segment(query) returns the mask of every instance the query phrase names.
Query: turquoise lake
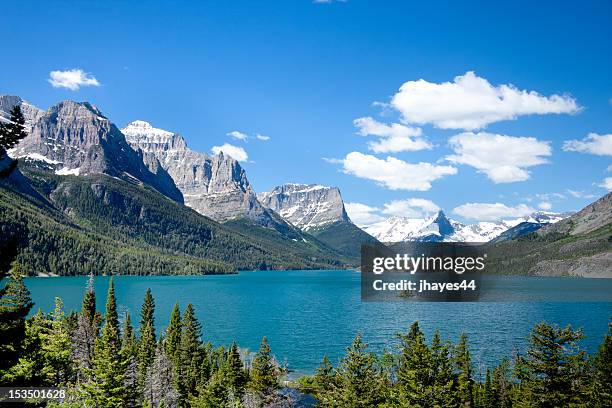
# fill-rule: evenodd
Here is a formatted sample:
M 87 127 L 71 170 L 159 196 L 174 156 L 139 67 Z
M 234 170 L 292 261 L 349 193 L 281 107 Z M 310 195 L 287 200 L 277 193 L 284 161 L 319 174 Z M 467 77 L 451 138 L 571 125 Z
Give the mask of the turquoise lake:
M 468 335 L 477 374 L 501 359 L 525 348 L 531 328 L 540 320 L 583 328 L 586 338 L 581 344 L 590 352 L 596 351 L 606 332 L 612 313 L 612 279 L 592 279 L 501 277 L 496 280 L 498 286 L 509 288 L 522 300 L 537 299 L 540 301 L 456 303 L 402 302 L 360 302 L 360 273 L 344 271 L 272 271 L 242 272 L 236 275 L 214 276 L 188 276 L 114 277 L 119 311 L 129 311 L 136 323 L 146 288 L 151 288 L 156 304 L 156 328 L 161 329 L 167 325 L 172 307 L 178 301 L 183 309 L 187 303 L 192 303 L 203 326 L 203 340 L 218 345 L 228 345 L 235 339 L 240 347 L 256 350 L 262 337 L 267 336 L 273 352 L 280 362 L 287 361 L 293 376 L 313 372 L 325 353 L 336 364 L 358 331 L 374 351 L 396 348 L 395 332 L 406 330 L 413 321 L 418 320 L 429 339 L 435 330 L 439 329 L 443 338 L 456 342 L 462 331 Z M 55 296 L 61 297 L 67 311 L 79 309 L 88 277 L 60 277 L 56 278 L 27 278 L 26 283 L 36 304 L 33 310 L 52 311 Z M 95 283 L 99 311 L 103 311 L 109 277 L 97 277 Z M 574 302 L 546 301 L 559 298 L 559 292 L 565 298 L 582 299 Z M 608 301 L 591 302 L 596 298 Z

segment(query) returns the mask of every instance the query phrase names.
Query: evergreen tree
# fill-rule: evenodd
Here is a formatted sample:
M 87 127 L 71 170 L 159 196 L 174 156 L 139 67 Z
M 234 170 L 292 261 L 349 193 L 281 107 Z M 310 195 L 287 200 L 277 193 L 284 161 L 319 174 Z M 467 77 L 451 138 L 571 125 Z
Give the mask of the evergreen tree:
M 455 381 L 453 373 L 452 361 L 450 353 L 450 344 L 441 342 L 440 334 L 437 330 L 432 338 L 431 349 L 431 361 L 432 383 L 432 399 L 435 406 L 441 406 L 446 407 L 455 405 L 456 401 L 454 389 Z
M 582 403 L 585 384 L 585 352 L 579 349 L 578 341 L 584 338 L 581 330 L 574 331 L 570 326 L 560 328 L 541 322 L 534 327 L 531 334 L 530 345 L 526 356 L 517 358 L 517 364 L 523 389 L 528 391 L 520 397 L 523 398 L 527 395 L 533 404 L 539 407 L 562 407 Z
M 138 400 L 137 364 L 136 360 L 137 354 L 137 344 L 131 321 L 130 314 L 126 312 L 124 320 L 121 352 L 123 358 L 126 364 L 126 369 L 124 383 L 126 390 L 125 406 L 129 408 L 136 407 Z
M 180 348 L 181 333 L 182 331 L 181 325 L 180 307 L 178 303 L 176 303 L 171 313 L 170 321 L 166 333 L 165 341 L 166 353 L 173 362 L 177 359 Z
M 96 297 L 94 289 L 94 278 L 92 273 L 88 281 L 88 285 L 82 303 L 81 311 L 77 318 L 76 327 L 72 334 L 72 358 L 77 362 L 77 381 L 84 381 L 88 371 L 91 367 L 96 339 L 97 339 L 101 317 L 96 310 Z
M 104 318 L 105 322 L 102 331 L 101 337 L 97 340 L 92 365 L 90 381 L 84 385 L 87 396 L 88 403 L 98 406 L 113 408 L 125 406 L 126 389 L 125 387 L 126 365 L 121 352 L 118 316 L 113 282 L 111 277 L 107 298 L 106 309 Z
M 593 397 L 593 405 L 597 407 L 612 407 L 612 323 L 609 324 L 608 332 L 605 337 L 594 360 Z
M 241 360 L 238 348 L 234 341 L 228 352 L 227 360 L 225 368 L 225 380 L 233 395 L 236 399 L 240 400 L 244 392 L 247 380 L 246 374 L 244 370 L 242 360 Z
M 364 408 L 376 406 L 384 401 L 381 386 L 381 379 L 376 364 L 376 359 L 374 355 L 366 350 L 368 345 L 362 342 L 361 334 L 358 334 L 348 349 L 346 355 L 341 362 L 338 370 L 338 374 L 340 381 L 339 396 L 337 392 L 333 392 L 331 400 L 329 397 L 325 403 L 332 406 L 339 402 L 341 407 L 360 408 Z
M 337 386 L 337 376 L 333 366 L 327 355 L 324 356 L 318 368 L 316 369 L 314 377 L 314 386 L 316 394 L 319 395 L 332 392 L 335 386 Z
M 473 384 L 472 373 L 471 358 L 467 342 L 467 335 L 462 334 L 455 351 L 455 360 L 457 375 L 457 391 L 459 402 L 462 407 L 470 407 L 474 406 L 473 401 Z
M 161 341 L 156 348 L 154 361 L 149 369 L 144 386 L 143 396 L 145 401 L 151 404 L 152 407 L 159 407 L 163 405 L 167 407 L 178 407 L 180 396 L 174 387 L 175 381 L 175 373 L 171 362 L 165 351 L 165 347 Z
M 30 294 L 24 283 L 19 264 L 14 263 L 7 282 L 5 286 L 0 289 L 0 379 L 6 374 L 8 369 L 17 363 L 23 352 L 23 345 L 26 335 L 26 318 L 33 306 Z
M 399 334 L 400 344 L 400 358 L 398 372 L 399 402 L 400 406 L 420 406 L 427 407 L 433 405 L 434 396 L 432 395 L 434 382 L 432 366 L 434 364 L 432 355 L 430 350 L 426 343 L 424 335 L 420 329 L 418 322 L 414 322 L 411 326 L 409 332 L 405 334 Z
M 156 339 L 154 321 L 154 315 L 155 303 L 150 289 L 147 289 L 141 310 L 140 329 L 140 339 L 138 347 L 138 354 L 137 358 L 139 383 L 141 387 L 143 386 L 149 370 L 155 358 Z
M 18 144 L 20 140 L 27 136 L 25 129 L 25 119 L 19 105 L 15 105 L 10 112 L 10 119 L 8 123 L 4 123 L 0 122 L 0 159 L 4 155 L 3 150 L 7 150 Z
M 510 372 L 510 364 L 508 360 L 504 358 L 500 364 L 493 370 L 492 381 L 492 399 L 494 407 L 505 408 L 510 408 L 512 405 L 512 391 L 513 385 Z
M 274 398 L 276 391 L 279 387 L 279 376 L 277 368 L 273 360 L 267 339 L 264 335 L 259 349 L 254 358 L 252 364 L 249 387 L 262 404 L 270 401 Z
M 181 381 L 186 395 L 194 395 L 198 386 L 203 379 L 208 377 L 208 360 L 205 358 L 201 340 L 202 333 L 201 326 L 196 317 L 192 304 L 188 304 L 185 309 L 182 321 L 182 330 L 180 342 L 180 358 L 179 360 L 181 376 Z
M 227 384 L 223 371 L 216 371 L 212 376 L 208 382 L 199 388 L 199 395 L 191 399 L 191 408 L 221 408 L 230 406 L 230 401 Z
M 51 325 L 49 330 L 41 334 L 41 340 L 42 357 L 44 361 L 44 366 L 42 370 L 42 374 L 48 384 L 55 386 L 66 384 L 70 377 L 72 372 L 71 343 L 70 334 L 68 330 L 64 313 L 61 298 L 55 297 L 55 309 L 51 317 Z

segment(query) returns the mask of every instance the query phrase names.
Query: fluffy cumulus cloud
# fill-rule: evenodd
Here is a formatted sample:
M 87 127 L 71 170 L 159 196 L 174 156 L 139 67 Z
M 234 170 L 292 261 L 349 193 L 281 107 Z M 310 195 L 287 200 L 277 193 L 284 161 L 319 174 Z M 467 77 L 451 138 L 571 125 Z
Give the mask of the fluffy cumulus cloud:
M 534 91 L 521 90 L 510 84 L 495 86 L 485 79 L 470 71 L 463 75 L 455 77 L 453 82 L 433 83 L 422 79 L 404 83 L 392 98 L 391 105 L 400 112 L 407 123 L 422 124 L 432 124 L 437 127 L 447 129 L 460 129 L 471 130 L 484 128 L 491 123 L 504 120 L 514 119 L 522 115 L 575 113 L 581 110 L 575 99 L 566 95 L 557 95 L 543 96 Z
M 270 140 L 270 137 L 265 135 L 257 134 L 256 135 L 256 139 L 262 141 L 266 141 Z
M 386 215 L 413 218 L 420 218 L 436 212 L 440 210 L 438 206 L 430 200 L 418 198 L 408 198 L 410 199 L 396 200 L 384 204 L 384 207 L 381 212 Z
M 495 183 L 508 183 L 522 181 L 529 179 L 530 175 L 526 169 L 536 165 L 547 163 L 546 157 L 551 155 L 551 149 L 548 142 L 543 142 L 531 137 L 517 137 L 481 132 L 477 133 L 468 132 L 450 137 L 449 142 L 455 154 L 445 158 L 453 163 L 469 165 L 484 173 Z
M 94 76 L 79 69 L 71 69 L 73 70 L 58 71 L 50 71 L 48 82 L 55 88 L 65 88 L 74 91 L 78 90 L 80 87 L 95 86 L 100 86 L 100 84 Z
M 609 191 L 612 191 L 612 177 L 606 177 L 602 182 L 602 183 L 598 185 L 598 186 L 603 188 Z
M 594 133 L 590 133 L 587 137 L 581 140 L 574 140 L 564 141 L 563 150 L 585 153 L 604 156 L 612 156 L 612 134 L 601 135 Z
M 235 130 L 234 131 L 228 132 L 226 135 L 234 139 L 238 140 L 243 141 L 247 140 L 248 136 L 245 133 Z
M 359 203 L 345 203 L 345 208 L 349 217 L 353 223 L 359 226 L 365 226 L 373 224 L 380 221 L 384 220 L 386 218 L 379 214 L 380 208 L 376 207 L 369 206 L 365 204 Z
M 494 221 L 503 219 L 516 218 L 528 215 L 534 212 L 534 209 L 524 204 L 520 204 L 514 207 L 508 206 L 501 203 L 467 203 L 453 209 L 452 212 L 467 219 L 481 221 Z
M 457 169 L 451 166 L 435 165 L 429 163 L 423 162 L 412 164 L 390 156 L 383 160 L 371 155 L 368 155 L 357 152 L 350 152 L 345 158 L 341 160 L 344 172 L 362 178 L 375 181 L 382 186 L 394 190 L 403 190 L 426 191 L 430 189 L 432 182 L 445 176 L 457 174 Z
M 220 146 L 213 146 L 211 150 L 213 154 L 217 155 L 222 152 L 224 155 L 228 155 L 237 160 L 243 162 L 248 160 L 248 155 L 246 151 L 241 147 L 226 143 Z
M 368 143 L 369 149 L 377 153 L 386 153 L 423 150 L 432 148 L 431 144 L 421 137 L 422 133 L 421 129 L 408 126 L 396 123 L 388 124 L 381 123 L 370 117 L 363 117 L 355 120 L 354 123 L 358 130 L 358 134 L 365 136 L 374 136 L 379 137 L 379 141 L 372 141 Z

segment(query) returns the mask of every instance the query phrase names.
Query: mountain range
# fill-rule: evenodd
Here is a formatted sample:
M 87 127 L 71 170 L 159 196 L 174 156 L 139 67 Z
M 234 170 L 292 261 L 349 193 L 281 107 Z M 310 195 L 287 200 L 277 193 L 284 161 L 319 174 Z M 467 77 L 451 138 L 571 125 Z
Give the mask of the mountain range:
M 223 152 L 213 156 L 191 149 L 180 134 L 155 127 L 146 121 L 136 120 L 119 130 L 96 106 L 86 102 L 63 101 L 43 111 L 15 96 L 0 96 L 0 121 L 6 121 L 13 106 L 20 105 L 25 117 L 28 136 L 7 153 L 20 161 L 17 169 L 6 156 L 0 165 L 0 224 L 5 235 L 0 244 L 3 251 L 14 247 L 15 254 L 29 272 L 79 273 L 117 273 L 127 256 L 133 265 L 148 265 L 150 273 L 211 273 L 245 269 L 334 268 L 359 265 L 360 246 L 365 243 L 411 241 L 456 241 L 479 242 L 514 240 L 570 215 L 539 212 L 523 218 L 496 222 L 481 222 L 467 225 L 448 218 L 442 211 L 423 219 L 393 217 L 361 229 L 351 221 L 338 188 L 314 184 L 288 183 L 260 193 L 255 192 L 239 162 Z M 73 271 L 66 272 L 65 260 L 78 247 L 96 259 L 83 259 Z
M 365 227 L 364 230 L 380 241 L 388 243 L 410 241 L 441 242 L 488 242 L 497 238 L 508 231 L 520 225 L 527 224 L 531 226 L 529 232 L 534 231 L 546 225 L 557 222 L 569 216 L 571 213 L 536 212 L 524 217 L 508 220 L 502 220 L 494 222 L 479 222 L 472 224 L 465 224 L 447 217 L 442 210 L 429 217 L 423 218 L 392 217 Z

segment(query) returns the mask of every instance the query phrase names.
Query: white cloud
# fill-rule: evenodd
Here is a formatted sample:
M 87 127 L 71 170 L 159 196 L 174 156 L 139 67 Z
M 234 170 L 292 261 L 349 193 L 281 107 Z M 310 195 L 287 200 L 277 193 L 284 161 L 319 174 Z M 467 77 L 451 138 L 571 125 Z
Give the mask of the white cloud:
M 581 140 L 574 140 L 564 141 L 563 150 L 585 153 L 604 156 L 612 156 L 612 134 L 600 135 L 591 132 L 587 137 Z
M 530 176 L 526 168 L 541 164 L 548 163 L 544 156 L 551 156 L 551 149 L 548 142 L 543 142 L 531 137 L 517 137 L 481 132 L 477 133 L 468 132 L 450 137 L 449 142 L 455 153 L 445 158 L 453 163 L 469 165 L 484 173 L 495 183 L 507 183 L 527 180 Z
M 609 191 L 612 191 L 612 177 L 606 177 L 602 182 L 601 184 L 598 184 L 598 186 L 603 188 Z
M 422 138 L 422 129 L 411 127 L 396 123 L 389 125 L 379 122 L 370 117 L 363 117 L 354 120 L 354 124 L 358 129 L 358 134 L 365 136 L 371 135 L 381 137 L 380 141 L 368 143 L 369 149 L 377 153 L 401 152 L 406 151 L 415 151 L 433 148 L 432 145 Z
M 549 202 L 544 202 L 546 201 L 539 203 L 538 208 L 542 210 L 548 211 L 552 209 L 552 204 Z
M 504 219 L 521 217 L 533 213 L 534 209 L 524 204 L 520 204 L 514 207 L 510 207 L 500 203 L 467 203 L 453 209 L 452 212 L 467 219 L 482 221 L 494 221 Z
M 455 77 L 453 82 L 433 83 L 422 80 L 405 82 L 391 100 L 391 104 L 400 112 L 407 123 L 424 124 L 432 124 L 437 127 L 447 129 L 460 129 L 471 130 L 483 128 L 492 123 L 503 120 L 514 119 L 521 115 L 575 113 L 581 109 L 572 97 L 565 95 L 543 96 L 534 91 L 519 90 L 511 84 L 494 86 L 485 79 L 477 76 L 474 72 L 470 71 L 463 75 Z
M 227 155 L 228 155 L 237 160 L 243 162 L 248 160 L 248 155 L 246 151 L 241 147 L 240 147 L 226 143 L 220 146 L 213 146 L 211 150 L 213 154 L 217 155 L 222 152 Z
M 261 141 L 266 141 L 270 140 L 270 137 L 268 136 L 263 135 L 259 134 L 256 134 L 256 139 L 260 140 Z
M 566 189 L 566 192 L 575 198 L 594 198 L 597 196 L 596 195 L 582 191 L 573 190 L 569 189 Z
M 609 165 L 606 170 L 608 172 L 612 172 L 612 165 Z
M 75 91 L 81 87 L 94 86 L 100 86 L 100 84 L 94 76 L 79 69 L 71 69 L 73 70 L 59 71 L 51 71 L 49 75 L 50 77 L 47 81 L 55 88 L 66 88 Z
M 384 204 L 384 207 L 381 212 L 387 215 L 414 218 L 418 218 L 423 217 L 441 210 L 438 206 L 430 200 L 418 198 L 408 198 L 410 199 L 396 200 Z
M 237 140 L 246 141 L 248 137 L 245 133 L 235 130 L 227 133 L 226 134 L 226 135 Z
M 358 152 L 350 152 L 342 161 L 344 172 L 362 178 L 376 181 L 380 185 L 393 190 L 405 190 L 426 191 L 430 189 L 433 181 L 448 175 L 452 175 L 457 173 L 457 168 L 450 166 L 439 166 L 424 162 L 414 164 L 405 162 L 394 157 L 389 156 L 384 160 L 376 158 L 375 156 L 363 154 Z
M 361 226 L 366 226 L 384 220 L 385 218 L 377 213 L 381 210 L 376 207 L 372 207 L 365 204 L 359 203 L 345 203 L 345 208 L 349 217 L 356 225 Z

